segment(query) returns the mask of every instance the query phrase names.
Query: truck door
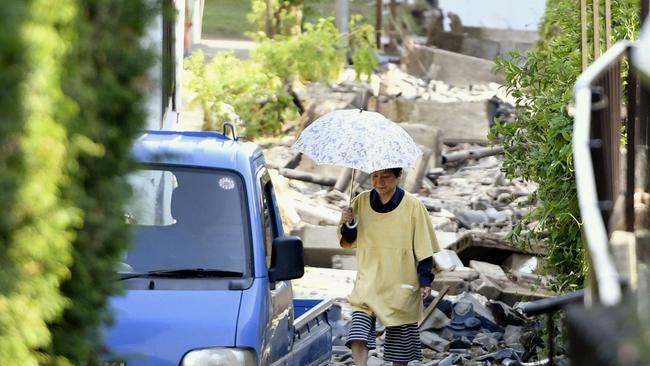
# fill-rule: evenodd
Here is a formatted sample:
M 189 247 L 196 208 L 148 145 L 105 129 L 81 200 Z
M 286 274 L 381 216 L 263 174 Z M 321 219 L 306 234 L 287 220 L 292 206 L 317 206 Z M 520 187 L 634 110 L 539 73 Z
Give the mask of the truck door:
M 269 284 L 270 320 L 265 341 L 265 351 L 263 357 L 268 357 L 266 361 L 262 359 L 262 364 L 271 364 L 285 355 L 290 351 L 293 340 L 293 296 L 290 284 L 285 280 Z M 262 200 L 261 204 L 264 232 L 264 239 L 267 269 L 271 264 L 271 247 L 273 239 L 282 235 L 281 221 L 274 196 L 272 183 L 267 170 L 263 167 L 258 173 Z

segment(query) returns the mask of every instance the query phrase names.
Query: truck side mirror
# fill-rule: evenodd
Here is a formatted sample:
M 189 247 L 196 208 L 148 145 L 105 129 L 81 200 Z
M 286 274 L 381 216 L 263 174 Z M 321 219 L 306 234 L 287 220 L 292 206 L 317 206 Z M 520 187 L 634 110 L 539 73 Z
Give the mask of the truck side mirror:
M 289 280 L 302 277 L 304 273 L 304 261 L 302 241 L 298 236 L 288 236 L 280 238 L 273 239 L 272 246 L 271 264 L 268 272 L 270 282 Z

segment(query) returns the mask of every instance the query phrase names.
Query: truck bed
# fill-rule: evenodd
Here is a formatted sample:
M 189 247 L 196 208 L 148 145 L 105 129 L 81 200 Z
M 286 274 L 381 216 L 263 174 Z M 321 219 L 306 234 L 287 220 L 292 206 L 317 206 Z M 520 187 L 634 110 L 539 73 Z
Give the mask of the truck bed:
M 332 330 L 328 318 L 328 312 L 332 309 L 333 303 L 331 300 L 310 299 L 294 299 L 294 343 L 292 353 L 287 355 L 277 362 L 276 365 L 287 365 L 306 366 L 327 364 L 331 360 L 332 344 Z

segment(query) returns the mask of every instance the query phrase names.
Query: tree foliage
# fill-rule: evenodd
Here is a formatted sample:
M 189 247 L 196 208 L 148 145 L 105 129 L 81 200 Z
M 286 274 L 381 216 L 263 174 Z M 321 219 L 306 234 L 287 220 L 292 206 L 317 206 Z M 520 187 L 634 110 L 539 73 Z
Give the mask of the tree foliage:
M 503 168 L 509 177 L 521 177 L 539 184 L 536 196 L 544 204 L 532 213 L 512 232 L 514 240 L 524 244 L 529 240 L 544 241 L 548 248 L 548 264 L 559 276 L 558 287 L 565 288 L 583 285 L 586 266 L 580 229 L 581 224 L 578 206 L 571 146 L 573 122 L 566 109 L 572 97 L 574 83 L 581 71 L 580 38 L 580 13 L 575 1 L 567 0 L 547 0 L 544 18 L 540 28 L 540 39 L 533 50 L 524 57 L 515 52 L 510 61 L 502 59 L 497 61 L 497 68 L 505 73 L 507 90 L 516 100 L 517 118 L 514 123 L 496 125 L 492 132 L 492 138 L 501 140 L 506 152 Z M 638 2 L 634 0 L 612 0 L 612 23 L 614 40 L 634 39 L 637 31 Z M 527 232 L 522 230 L 530 221 L 538 221 L 539 225 Z M 601 5 L 601 27 L 604 22 Z M 599 32 L 603 38 L 605 31 Z M 591 23 L 592 15 L 587 16 Z

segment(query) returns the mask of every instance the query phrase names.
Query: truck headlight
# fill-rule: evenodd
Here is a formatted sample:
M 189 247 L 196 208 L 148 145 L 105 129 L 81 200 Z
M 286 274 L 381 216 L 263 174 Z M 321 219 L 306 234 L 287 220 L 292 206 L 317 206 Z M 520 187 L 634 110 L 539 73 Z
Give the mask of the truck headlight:
M 255 354 L 252 350 L 248 349 L 234 348 L 209 348 L 207 349 L 199 349 L 188 352 L 183 358 L 180 366 L 256 366 L 257 362 Z

